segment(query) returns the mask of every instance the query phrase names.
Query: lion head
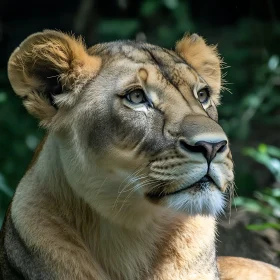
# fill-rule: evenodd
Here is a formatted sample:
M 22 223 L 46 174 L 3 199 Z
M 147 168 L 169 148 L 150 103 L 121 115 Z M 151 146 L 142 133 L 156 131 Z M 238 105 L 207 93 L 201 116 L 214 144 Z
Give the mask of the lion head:
M 81 40 L 56 31 L 45 31 L 28 37 L 12 55 L 8 65 L 8 73 L 14 91 L 23 98 L 24 105 L 31 114 L 40 119 L 40 124 L 48 130 L 48 137 L 52 142 L 49 152 L 57 153 L 67 182 L 77 195 L 85 201 L 102 216 L 114 221 L 127 225 L 144 222 L 158 213 L 175 210 L 192 215 L 216 215 L 223 209 L 225 192 L 233 183 L 233 165 L 227 137 L 218 122 L 217 106 L 219 102 L 221 86 L 221 60 L 214 46 L 208 46 L 202 38 L 195 34 L 186 36 L 177 43 L 175 51 L 169 50 L 149 44 L 131 41 L 121 41 L 96 45 L 87 49 Z

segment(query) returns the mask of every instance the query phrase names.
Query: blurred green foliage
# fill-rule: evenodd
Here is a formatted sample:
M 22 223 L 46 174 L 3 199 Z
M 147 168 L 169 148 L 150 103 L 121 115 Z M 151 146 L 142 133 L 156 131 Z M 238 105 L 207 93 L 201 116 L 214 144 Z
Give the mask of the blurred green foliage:
M 251 230 L 263 230 L 268 228 L 272 228 L 280 230 L 280 149 L 272 146 L 268 146 L 264 144 L 260 144 L 257 149 L 253 148 L 248 148 L 244 149 L 244 153 L 252 158 L 256 161 L 264 165 L 273 175 L 275 180 L 274 182 L 274 186 L 270 186 L 266 188 L 261 191 L 255 191 L 253 198 L 239 197 L 235 198 L 235 205 L 242 207 L 248 210 L 259 214 L 260 216 L 265 218 L 265 223 L 261 221 L 259 223 L 255 224 L 248 225 L 247 228 Z
M 266 166 L 266 168 L 274 175 L 276 183 L 280 183 L 280 149 L 275 147 L 266 145 L 264 144 L 260 144 L 257 149 L 252 148 L 248 148 L 244 149 L 244 154 L 249 156 L 256 160 L 258 162 Z M 280 194 L 280 189 L 275 192 Z
M 120 16 L 109 17 L 103 16 L 102 11 L 96 11 L 96 5 L 91 5 L 90 0 L 84 0 L 80 2 L 85 8 L 74 10 L 71 15 L 61 13 L 61 17 L 65 23 L 62 27 L 60 20 L 50 22 L 43 28 L 65 28 L 83 34 L 88 44 L 119 39 L 129 39 L 144 40 L 164 47 L 173 48 L 176 41 L 180 39 L 185 32 L 195 32 L 204 36 L 210 44 L 218 44 L 219 50 L 228 66 L 223 70 L 225 77 L 230 83 L 225 85 L 232 94 L 226 91 L 222 100 L 223 105 L 219 108 L 220 122 L 231 140 L 231 146 L 235 163 L 237 193 L 242 196 L 235 201 L 239 205 L 251 207 L 264 214 L 275 219 L 279 219 L 279 184 L 269 189 L 263 189 L 279 180 L 279 170 L 276 161 L 279 157 L 280 135 L 280 96 L 279 92 L 280 84 L 280 68 L 279 64 L 280 50 L 280 23 L 276 21 L 272 22 L 262 21 L 249 17 L 240 17 L 236 23 L 229 25 L 211 25 L 205 20 L 199 20 L 193 16 L 188 1 L 172 0 L 146 0 L 139 2 L 138 8 L 132 7 L 128 17 L 121 14 L 121 10 L 126 1 L 117 1 L 120 11 Z M 23 175 L 32 157 L 33 152 L 44 132 L 38 128 L 36 120 L 28 116 L 19 99 L 14 95 L 7 78 L 5 64 L 0 69 L 0 142 L 1 146 L 0 161 L 0 225 L 15 188 Z M 41 21 L 36 17 L 32 22 L 16 22 L 23 25 L 20 33 L 15 34 L 15 46 L 30 33 L 41 30 Z M 275 175 L 270 177 L 263 166 L 254 162 L 254 159 L 264 165 Z M 272 222 L 268 219 L 269 226 L 279 227 L 279 220 Z M 260 143 L 266 143 L 277 147 L 273 147 L 262 144 L 258 149 L 253 149 Z M 266 174 L 265 178 L 260 178 L 259 173 Z M 208 14 L 207 4 L 203 14 Z M 37 21 L 39 30 L 34 30 Z M 250 148 L 242 152 L 245 146 Z M 101 0 L 94 2 L 101 4 Z M 13 51 L 12 46 L 9 53 Z

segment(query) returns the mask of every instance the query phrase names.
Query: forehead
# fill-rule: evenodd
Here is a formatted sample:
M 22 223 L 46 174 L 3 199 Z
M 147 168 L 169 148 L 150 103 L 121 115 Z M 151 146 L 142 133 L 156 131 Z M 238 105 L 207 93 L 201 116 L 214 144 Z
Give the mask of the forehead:
M 170 62 L 178 63 L 182 63 L 187 64 L 180 56 L 178 56 L 175 52 L 153 45 L 147 43 L 131 41 L 115 41 L 117 42 L 112 42 L 100 44 L 95 45 L 89 49 L 89 53 L 93 55 L 98 55 L 104 57 L 111 58 L 115 57 L 116 58 L 126 58 L 137 63 L 146 63 L 147 61 L 154 62 L 154 58 L 153 57 L 156 52 L 159 55 L 163 58 Z
M 103 44 L 98 44 L 88 50 L 91 55 L 97 55 L 101 57 L 103 62 L 104 68 L 110 69 L 112 71 L 118 71 L 116 76 L 119 76 L 125 74 L 127 78 L 126 80 L 136 78 L 137 71 L 133 71 L 144 67 L 150 72 L 157 72 L 156 78 L 162 82 L 164 81 L 176 87 L 180 86 L 182 84 L 193 84 L 196 82 L 203 82 L 203 80 L 191 66 L 174 51 L 165 49 L 160 47 L 145 43 L 141 43 L 132 41 L 120 41 L 116 42 L 112 42 Z

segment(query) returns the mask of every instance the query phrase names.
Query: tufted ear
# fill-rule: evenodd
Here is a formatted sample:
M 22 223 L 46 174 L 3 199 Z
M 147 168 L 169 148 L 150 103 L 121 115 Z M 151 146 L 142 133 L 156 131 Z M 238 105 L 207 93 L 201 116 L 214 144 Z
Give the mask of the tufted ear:
M 176 44 L 176 52 L 190 64 L 198 73 L 211 87 L 214 93 L 219 93 L 221 88 L 221 67 L 222 61 L 217 51 L 216 46 L 210 46 L 205 43 L 204 39 L 196 34 L 187 35 Z
M 57 31 L 46 30 L 46 31 L 29 36 L 13 53 L 10 58 L 8 64 L 8 75 L 12 86 L 17 95 L 23 98 L 23 102 L 28 111 L 33 115 L 41 120 L 41 124 L 47 125 L 56 113 L 62 107 L 69 107 L 74 105 L 83 86 L 92 78 L 97 75 L 101 65 L 101 60 L 99 57 L 91 56 L 87 53 L 86 49 L 81 39 L 76 39 L 73 37 Z

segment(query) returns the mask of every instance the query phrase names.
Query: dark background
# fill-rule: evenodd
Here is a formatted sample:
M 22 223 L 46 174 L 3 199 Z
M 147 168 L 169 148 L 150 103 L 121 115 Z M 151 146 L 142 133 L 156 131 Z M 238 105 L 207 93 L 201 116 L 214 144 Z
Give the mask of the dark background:
M 185 32 L 195 32 L 205 37 L 209 44 L 217 44 L 220 52 L 229 67 L 224 70 L 228 84 L 228 91 L 223 92 L 223 105 L 219 108 L 220 122 L 230 138 L 235 163 L 236 181 L 236 192 L 235 205 L 255 212 L 259 218 L 244 226 L 253 231 L 271 228 L 280 230 L 280 120 L 280 68 L 279 64 L 280 46 L 280 0 L 251 1 L 157 0 L 108 0 L 89 0 L 75 1 L 71 0 L 25 1 L 1 0 L 0 7 L 0 225 L 15 188 L 23 175 L 31 159 L 34 150 L 44 133 L 37 125 L 37 121 L 27 114 L 19 99 L 14 95 L 7 79 L 6 68 L 8 57 L 16 46 L 30 34 L 45 29 L 57 29 L 83 35 L 88 46 L 100 42 L 122 39 L 131 39 L 144 40 L 165 47 L 172 48 Z

